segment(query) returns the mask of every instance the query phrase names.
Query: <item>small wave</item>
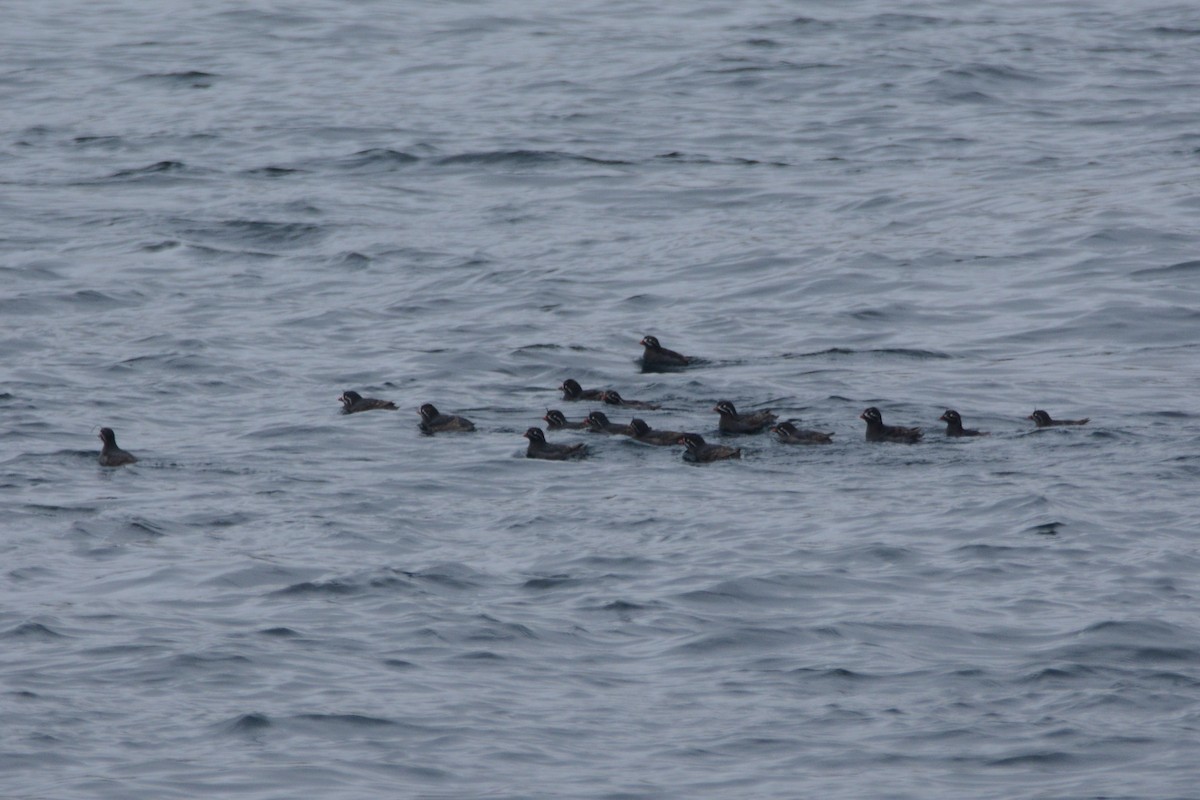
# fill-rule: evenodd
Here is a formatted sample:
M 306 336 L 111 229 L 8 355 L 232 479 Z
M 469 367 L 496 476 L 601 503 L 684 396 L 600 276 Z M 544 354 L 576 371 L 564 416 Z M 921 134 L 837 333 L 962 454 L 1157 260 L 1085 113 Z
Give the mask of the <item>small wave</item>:
M 789 28 L 803 29 L 805 33 L 814 33 L 820 30 L 835 28 L 836 23 L 806 16 L 798 16 L 787 20 L 777 21 L 752 26 L 748 30 L 772 32 L 776 34 Z
M 1028 753 L 1020 754 L 994 759 L 987 763 L 991 766 L 1003 767 L 1026 766 L 1046 767 L 1051 766 L 1057 767 L 1074 763 L 1079 759 L 1071 754 L 1060 751 L 1044 751 L 1046 752 Z
M 374 148 L 357 152 L 336 162 L 336 166 L 343 169 L 393 169 L 409 165 L 418 162 L 420 158 L 406 152 L 385 148 Z
M 764 161 L 743 157 L 736 157 L 714 158 L 706 155 L 686 153 L 681 151 L 671 151 L 652 157 L 657 160 L 676 162 L 692 165 L 739 166 L 754 166 L 763 165 L 775 167 L 783 167 L 792 166 L 788 162 L 778 161 Z M 744 69 L 738 70 L 726 70 L 729 72 L 748 71 Z
M 629 601 L 621 600 L 616 600 L 608 603 L 601 607 L 603 611 L 609 611 L 619 613 L 625 613 L 647 609 L 647 606 Z
M 347 595 L 382 589 L 387 590 L 412 590 L 414 574 L 396 570 L 387 570 L 382 574 L 350 578 L 334 578 L 324 581 L 305 581 L 293 584 L 270 594 L 275 596 L 314 594 Z
M 180 86 L 188 88 L 210 88 L 219 76 L 215 74 L 196 70 L 164 73 L 149 73 L 138 76 L 133 80 L 156 83 L 171 86 Z
M 1188 276 L 1200 271 L 1200 260 L 1191 260 L 1160 267 L 1153 267 L 1136 270 L 1131 274 L 1135 277 L 1149 278 L 1160 277 Z
M 581 584 L 580 580 L 569 575 L 558 575 L 539 578 L 528 579 L 521 587 L 525 589 L 536 590 L 546 590 L 555 589 L 566 586 L 571 586 Z
M 252 663 L 250 659 L 239 654 L 223 654 L 207 653 L 205 654 L 181 654 L 171 658 L 171 666 L 173 670 L 184 670 L 198 667 L 207 668 L 214 665 L 231 664 L 247 664 Z
M 106 180 L 128 180 L 160 175 L 167 173 L 175 173 L 185 171 L 187 168 L 183 161 L 164 160 L 143 167 L 121 170 L 108 176 Z
M 95 136 L 83 136 L 75 137 L 72 141 L 77 145 L 85 147 L 103 147 L 112 148 L 124 142 L 123 137 L 112 135 L 97 135 Z
M 1143 639 L 1148 635 L 1158 636 L 1165 641 L 1175 641 L 1189 636 L 1187 631 L 1175 625 L 1157 620 L 1105 620 L 1088 626 L 1080 630 L 1077 634 L 1085 636 L 1098 634 L 1134 637 L 1138 639 Z
M 988 104 L 997 102 L 996 98 L 986 93 L 975 90 L 951 93 L 945 96 L 946 100 L 953 103 L 976 104 Z
M 783 353 L 781 359 L 797 359 L 847 356 L 854 357 L 861 356 L 890 358 L 894 357 L 919 360 L 934 360 L 953 359 L 952 355 L 938 351 L 904 348 L 877 348 L 860 350 L 840 347 L 835 347 L 822 350 L 799 353 Z
M 759 648 L 768 648 L 794 645 L 796 635 L 792 632 L 767 628 L 743 627 L 732 631 L 697 636 L 683 644 L 672 649 L 678 653 L 697 654 L 737 653 L 752 651 Z
M 335 266 L 347 268 L 363 268 L 369 265 L 372 261 L 371 257 L 358 252 L 352 251 L 335 257 L 331 262 L 331 266 Z
M 244 714 L 226 723 L 222 726 L 228 733 L 248 733 L 257 732 L 272 727 L 272 723 L 267 715 L 256 713 Z
M 1049 682 L 1056 683 L 1074 680 L 1091 680 L 1097 672 L 1093 669 L 1077 663 L 1056 667 L 1048 667 L 1037 670 L 1021 678 L 1020 683 L 1040 683 Z
M 412 662 L 401 659 L 388 658 L 383 660 L 382 663 L 389 668 L 398 669 L 411 669 L 416 668 L 417 665 Z
M 71 304 L 91 308 L 101 307 L 108 308 L 124 307 L 128 303 L 109 294 L 94 290 L 80 290 L 57 298 Z
M 563 350 L 569 350 L 575 352 L 586 352 L 590 349 L 581 345 L 565 345 L 557 343 L 533 343 L 535 344 L 523 345 L 513 350 L 512 354 L 518 354 L 530 351 Z
M 133 518 L 128 524 L 129 529 L 136 533 L 143 534 L 154 537 L 161 537 L 166 535 L 165 531 L 163 526 L 141 518 Z
M 789 674 L 800 677 L 819 680 L 828 679 L 843 682 L 874 680 L 875 676 L 859 673 L 842 667 L 820 668 L 805 668 L 792 669 Z
M 507 641 L 538 638 L 534 631 L 527 626 L 519 623 L 504 622 L 485 615 L 480 615 L 483 626 L 465 637 L 465 641 Z
M 459 590 L 467 590 L 477 588 L 481 583 L 481 574 L 462 564 L 452 562 L 437 565 L 423 571 L 409 572 L 401 570 L 392 570 L 395 574 L 403 576 L 408 579 L 430 583 L 437 586 Z
M 457 659 L 475 661 L 487 661 L 489 660 L 502 661 L 506 660 L 505 657 L 492 651 L 484 650 L 478 650 L 458 654 L 453 657 Z
M 943 71 L 941 75 L 952 79 L 967 80 L 982 79 L 996 81 L 1041 82 L 1042 78 L 1033 73 L 1027 72 L 1005 65 L 979 64 L 970 64 Z
M 45 625 L 33 622 L 27 622 L 18 625 L 6 631 L 0 632 L 0 639 L 18 638 L 23 639 L 60 639 L 64 636 Z
M 214 240 L 223 244 L 234 242 L 248 245 L 293 247 L 313 243 L 325 236 L 326 231 L 322 226 L 310 223 L 292 222 L 278 222 L 259 220 L 228 220 L 219 222 L 211 226 L 187 228 L 181 232 L 192 237 L 208 240 Z
M 362 591 L 362 587 L 354 583 L 336 579 L 318 582 L 310 581 L 301 582 L 270 593 L 271 596 L 322 595 L 332 595 L 337 596 L 354 594 Z
M 1175 37 L 1196 37 L 1200 36 L 1200 28 L 1188 28 L 1172 26 L 1157 26 L 1149 29 L 1149 32 L 1155 35 Z
M 877 27 L 882 27 L 890 29 L 910 29 L 948 24 L 950 21 L 944 18 L 925 15 L 902 13 L 881 13 L 870 17 L 866 20 L 868 24 Z
M 274 637 L 285 638 L 296 637 L 302 635 L 290 628 L 281 626 L 265 629 L 259 632 L 262 635 Z
M 272 166 L 261 167 L 245 170 L 243 174 L 260 177 L 271 178 L 281 178 L 296 174 L 305 173 L 303 169 Z
M 462 164 L 494 165 L 524 167 L 548 165 L 571 162 L 588 164 L 612 166 L 626 165 L 630 162 L 615 160 L 609 160 L 555 151 L 515 150 L 511 151 L 494 151 L 474 153 L 467 153 L 444 157 L 435 162 L 440 166 L 452 166 Z

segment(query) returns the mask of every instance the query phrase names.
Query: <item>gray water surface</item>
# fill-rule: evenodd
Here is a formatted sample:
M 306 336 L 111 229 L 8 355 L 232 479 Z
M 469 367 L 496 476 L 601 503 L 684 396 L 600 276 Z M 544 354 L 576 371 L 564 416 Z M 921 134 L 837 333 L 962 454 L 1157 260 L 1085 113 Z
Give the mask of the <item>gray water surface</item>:
M 1199 9 L 1190 3 L 692 2 L 145 3 L 71 1 L 10 8 L 0 54 L 0 796 L 16 798 L 914 798 L 1194 798 L 1200 740 L 1200 500 L 1200 248 Z M 665 405 L 646 421 L 744 447 L 743 461 L 689 466 L 676 449 L 566 431 L 551 441 L 588 441 L 592 456 L 579 464 L 525 460 L 522 432 L 555 406 L 576 420 L 595 404 L 562 402 L 556 388 L 566 377 Z M 785 447 L 762 435 L 723 440 L 710 407 L 721 398 L 836 434 L 829 447 Z M 647 333 L 703 361 L 684 372 L 642 373 L 638 340 Z M 889 423 L 925 427 L 920 445 L 866 444 L 859 412 L 873 404 Z M 415 408 L 425 401 L 475 420 L 475 434 L 421 436 Z M 346 389 L 396 401 L 401 410 L 341 416 L 336 398 Z M 142 460 L 121 470 L 96 465 L 101 425 Z M 948 407 L 991 437 L 947 440 L 937 417 Z M 1026 417 L 1037 407 L 1089 425 L 1036 432 Z

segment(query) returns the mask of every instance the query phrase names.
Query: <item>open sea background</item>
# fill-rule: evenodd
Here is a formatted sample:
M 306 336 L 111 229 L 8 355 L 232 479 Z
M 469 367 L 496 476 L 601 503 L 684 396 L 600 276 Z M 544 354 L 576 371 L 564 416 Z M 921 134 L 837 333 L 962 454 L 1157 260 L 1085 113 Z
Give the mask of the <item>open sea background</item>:
M 0 797 L 25 799 L 164 798 L 1197 798 L 1200 772 L 1200 228 L 1200 5 L 1180 2 L 681 2 L 677 0 L 240 3 L 20 1 L 6 5 L 0 78 Z M 666 405 L 646 421 L 719 439 L 712 404 L 723 398 L 837 433 L 831 447 L 783 447 L 766 436 L 741 437 L 745 460 L 695 467 L 671 449 L 567 432 L 551 441 L 589 440 L 593 457 L 577 464 L 527 461 L 521 433 L 552 406 L 577 419 L 594 405 L 561 403 L 556 387 L 567 377 Z M 682 373 L 642 374 L 638 338 L 647 333 L 705 362 Z M 926 427 L 917 446 L 865 444 L 859 412 L 871 404 L 891 423 Z M 416 430 L 420 402 L 472 417 L 478 433 L 424 437 Z M 400 411 L 340 416 L 337 396 L 347 388 L 397 401 Z M 142 461 L 121 470 L 96 465 L 102 424 Z M 949 407 L 991 437 L 948 441 L 936 418 Z M 1026 416 L 1037 407 L 1090 425 L 1035 433 Z

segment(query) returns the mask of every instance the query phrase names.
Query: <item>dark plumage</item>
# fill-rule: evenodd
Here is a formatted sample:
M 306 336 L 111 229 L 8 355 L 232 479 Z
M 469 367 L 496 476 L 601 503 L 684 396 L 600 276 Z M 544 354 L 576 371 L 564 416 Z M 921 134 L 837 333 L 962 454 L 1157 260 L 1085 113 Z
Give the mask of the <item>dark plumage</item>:
M 682 432 L 661 430 L 652 430 L 644 420 L 635 417 L 629 425 L 629 434 L 631 438 L 647 444 L 665 446 L 678 444 L 683 434 Z
M 562 430 L 566 429 L 581 430 L 588 428 L 588 423 L 586 419 L 576 422 L 569 422 L 561 411 L 556 409 L 547 410 L 543 418 L 547 423 L 548 430 Z
M 419 410 L 422 420 L 419 426 L 424 433 L 431 434 L 439 432 L 466 432 L 475 430 L 474 424 L 462 416 L 441 414 L 436 407 L 429 403 L 421 405 Z
M 621 397 L 617 391 L 613 390 L 608 390 L 602 393 L 602 400 L 605 404 L 617 406 L 623 406 L 628 408 L 650 410 L 657 410 L 662 407 L 657 404 L 649 402 L 633 400 L 627 400 Z
M 913 443 L 918 442 L 923 436 L 921 429 L 896 426 L 890 426 L 883 424 L 881 413 L 876 407 L 869 407 L 860 414 L 860 418 L 866 421 L 867 426 L 866 435 L 866 441 L 873 442 L 890 442 Z
M 957 411 L 947 409 L 938 419 L 947 423 L 946 435 L 953 437 L 974 437 L 991 435 L 988 433 L 973 429 L 964 429 L 961 417 Z
M 602 412 L 598 411 L 593 411 L 588 416 L 588 430 L 591 432 L 629 435 L 631 428 L 627 425 L 622 425 L 610 422 L 606 415 Z
M 566 460 L 585 457 L 587 453 L 587 446 L 582 443 L 577 443 L 568 445 L 547 443 L 542 429 L 535 427 L 531 427 L 523 434 L 529 441 L 525 457 L 549 460 Z
M 732 403 L 726 400 L 722 400 L 712 409 L 720 415 L 719 430 L 723 433 L 753 434 L 762 432 L 769 424 L 777 419 L 777 415 L 768 410 L 760 411 L 745 415 L 740 415 Z
M 364 398 L 355 391 L 346 391 L 338 399 L 343 405 L 343 413 L 347 414 L 376 409 L 396 410 L 397 406 L 391 401 L 372 398 Z
M 563 391 L 563 400 L 568 401 L 593 400 L 601 400 L 604 393 L 603 389 L 583 389 L 578 382 L 573 379 L 567 378 L 559 388 Z
M 690 433 L 684 433 L 676 442 L 685 445 L 686 449 L 683 455 L 684 460 L 700 463 L 706 463 L 718 460 L 741 458 L 741 449 L 720 445 L 707 444 L 700 434 Z
M 692 359 L 677 352 L 662 347 L 655 336 L 647 335 L 642 338 L 640 343 L 644 348 L 642 363 L 644 369 L 657 369 L 683 367 L 687 366 L 691 363 Z
M 110 428 L 105 427 L 100 429 L 99 438 L 104 443 L 98 459 L 101 466 L 112 467 L 135 463 L 139 460 L 132 454 L 122 449 L 117 446 L 114 431 Z
M 1090 418 L 1086 418 L 1075 420 L 1053 420 L 1045 410 L 1035 410 L 1028 418 L 1036 423 L 1038 428 L 1057 426 L 1065 426 L 1084 425 L 1088 423 Z
M 824 444 L 831 443 L 834 433 L 825 433 L 813 430 L 797 429 L 791 421 L 786 421 L 770 427 L 771 431 L 776 434 L 778 441 L 785 444 Z

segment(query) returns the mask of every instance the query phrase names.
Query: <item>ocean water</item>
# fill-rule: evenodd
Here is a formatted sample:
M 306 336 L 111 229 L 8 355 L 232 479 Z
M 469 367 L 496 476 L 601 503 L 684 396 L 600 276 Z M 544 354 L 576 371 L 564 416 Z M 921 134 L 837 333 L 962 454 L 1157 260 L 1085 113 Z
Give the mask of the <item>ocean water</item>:
M 234 798 L 1195 798 L 1200 746 L 1200 241 L 1199 8 L 1190 3 L 716 2 L 148 3 L 67 1 L 9 7 L 0 59 L 0 797 L 29 799 Z M 701 466 L 622 438 L 554 431 L 551 441 L 588 441 L 592 455 L 578 464 L 525 460 L 522 432 L 555 406 L 574 420 L 596 406 L 562 402 L 556 387 L 567 377 L 664 405 L 646 421 L 744 447 L 743 460 Z M 836 434 L 829 447 L 783 447 L 767 436 L 719 437 L 712 407 L 721 398 Z M 642 373 L 638 340 L 648 333 L 702 361 L 682 372 Z M 859 412 L 873 404 L 889 423 L 925 427 L 919 445 L 867 444 Z M 475 420 L 475 434 L 421 436 L 415 408 L 425 401 Z M 337 397 L 347 389 L 396 401 L 399 411 L 340 415 Z M 119 470 L 96 465 L 101 425 L 142 460 Z M 936 419 L 948 407 L 990 437 L 948 440 Z M 1089 425 L 1036 431 L 1026 418 L 1036 407 Z

